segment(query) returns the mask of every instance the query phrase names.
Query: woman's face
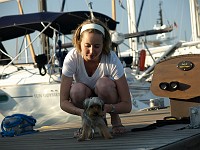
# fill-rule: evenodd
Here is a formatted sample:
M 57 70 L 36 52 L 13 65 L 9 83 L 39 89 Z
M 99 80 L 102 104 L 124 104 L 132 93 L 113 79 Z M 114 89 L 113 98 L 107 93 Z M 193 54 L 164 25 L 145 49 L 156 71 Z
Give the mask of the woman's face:
M 102 52 L 103 44 L 103 35 L 101 34 L 90 32 L 83 32 L 81 44 L 81 53 L 85 61 L 98 61 Z

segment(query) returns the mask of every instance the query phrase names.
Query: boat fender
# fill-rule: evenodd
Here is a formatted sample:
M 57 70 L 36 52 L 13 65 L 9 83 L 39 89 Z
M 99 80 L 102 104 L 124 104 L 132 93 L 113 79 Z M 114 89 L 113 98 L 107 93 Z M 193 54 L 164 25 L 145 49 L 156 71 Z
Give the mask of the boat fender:
M 39 131 L 34 130 L 33 127 L 34 125 L 35 127 L 36 119 L 31 116 L 29 116 L 22 114 L 14 114 L 10 116 L 6 116 L 3 120 L 1 124 L 1 128 L 2 132 L 1 133 L 2 137 L 11 137 L 18 136 L 22 135 L 27 134 L 38 132 Z
M 38 70 L 39 68 L 40 75 L 44 76 L 47 72 L 46 68 L 45 67 L 46 63 L 47 65 L 47 56 L 45 54 L 41 54 L 36 56 L 35 55 L 35 60 L 37 64 Z M 42 70 L 43 68 L 43 72 Z
M 140 71 L 144 71 L 145 69 L 145 63 L 146 55 L 146 51 L 144 49 L 140 51 L 140 55 L 139 62 Z

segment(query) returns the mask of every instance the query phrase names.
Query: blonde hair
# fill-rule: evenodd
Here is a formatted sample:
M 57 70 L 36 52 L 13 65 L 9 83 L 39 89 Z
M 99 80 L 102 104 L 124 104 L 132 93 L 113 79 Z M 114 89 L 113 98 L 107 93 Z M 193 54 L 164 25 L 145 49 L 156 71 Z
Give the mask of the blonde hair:
M 100 20 L 96 19 L 92 19 L 94 20 L 88 20 L 84 21 L 81 25 L 78 26 L 74 33 L 72 42 L 74 46 L 79 53 L 81 53 L 81 45 L 82 35 L 84 34 L 80 34 L 82 26 L 86 24 L 89 24 L 94 23 L 100 25 L 104 28 L 105 34 L 104 36 L 100 31 L 99 31 L 95 29 L 88 29 L 85 31 L 90 32 L 101 34 L 102 34 L 103 40 L 103 46 L 102 53 L 107 54 L 111 53 L 110 52 L 111 46 L 111 39 L 110 35 L 109 30 L 104 23 L 103 24 Z

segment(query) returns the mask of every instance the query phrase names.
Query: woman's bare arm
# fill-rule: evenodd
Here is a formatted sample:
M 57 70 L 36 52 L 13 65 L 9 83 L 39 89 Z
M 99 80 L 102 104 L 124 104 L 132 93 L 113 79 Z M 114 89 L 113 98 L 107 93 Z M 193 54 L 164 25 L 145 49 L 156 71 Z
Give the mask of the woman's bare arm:
M 81 116 L 83 111 L 83 110 L 74 106 L 73 103 L 70 102 L 70 89 L 72 84 L 73 78 L 71 77 L 67 77 L 63 75 L 62 74 L 60 89 L 60 106 L 62 110 L 71 114 L 77 115 Z

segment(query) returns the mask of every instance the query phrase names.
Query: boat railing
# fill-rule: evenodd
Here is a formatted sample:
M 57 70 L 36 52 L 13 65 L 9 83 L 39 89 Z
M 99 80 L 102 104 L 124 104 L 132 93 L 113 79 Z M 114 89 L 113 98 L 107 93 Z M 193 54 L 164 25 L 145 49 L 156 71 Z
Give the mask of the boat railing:
M 44 25 L 44 29 L 37 35 L 36 36 L 31 42 L 32 43 L 30 43 L 19 53 L 13 58 L 11 60 L 8 64 L 4 66 L 1 74 L 3 74 L 6 68 L 10 66 L 24 51 L 35 41 L 41 36 L 41 35 L 52 23 L 51 22 L 49 23 L 45 26 Z
M 165 51 L 165 52 L 161 57 L 154 61 L 156 62 L 152 63 L 154 64 L 152 65 L 144 72 L 140 75 L 138 75 L 135 77 L 139 80 L 140 80 L 147 75 L 154 69 L 155 65 L 165 58 L 172 55 L 175 51 L 177 49 L 181 47 L 182 46 L 182 42 L 178 41 L 180 42 L 178 42 L 170 47 L 169 49 Z

